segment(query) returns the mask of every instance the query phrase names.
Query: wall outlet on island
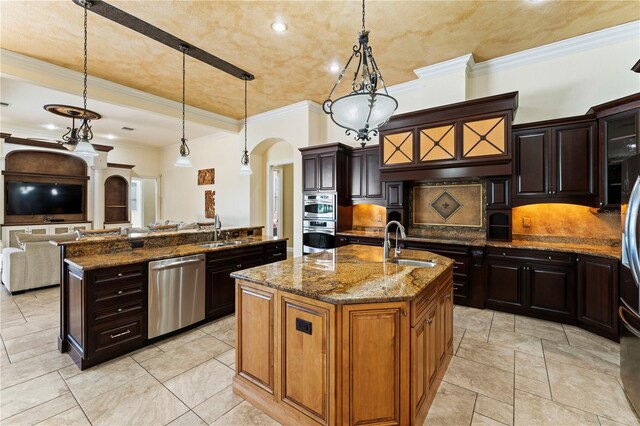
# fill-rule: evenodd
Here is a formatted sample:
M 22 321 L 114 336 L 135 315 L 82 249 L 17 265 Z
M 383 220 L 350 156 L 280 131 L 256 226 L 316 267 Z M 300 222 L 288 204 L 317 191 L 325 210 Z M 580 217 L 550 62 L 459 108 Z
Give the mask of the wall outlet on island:
M 380 214 L 378 214 L 377 217 L 377 221 L 378 223 L 382 223 L 383 221 L 382 215 Z
M 523 217 L 523 227 L 527 228 L 530 227 L 531 227 L 531 218 L 529 217 Z

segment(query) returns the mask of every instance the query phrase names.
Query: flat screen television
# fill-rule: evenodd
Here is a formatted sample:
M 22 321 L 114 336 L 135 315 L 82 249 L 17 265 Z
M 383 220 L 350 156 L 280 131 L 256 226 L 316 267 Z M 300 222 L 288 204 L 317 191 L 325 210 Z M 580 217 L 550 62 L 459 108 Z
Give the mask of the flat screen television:
M 70 214 L 79 214 L 84 212 L 84 186 L 79 184 L 66 184 L 44 183 L 22 182 L 7 182 L 7 188 L 6 211 L 7 215 L 47 215 Z

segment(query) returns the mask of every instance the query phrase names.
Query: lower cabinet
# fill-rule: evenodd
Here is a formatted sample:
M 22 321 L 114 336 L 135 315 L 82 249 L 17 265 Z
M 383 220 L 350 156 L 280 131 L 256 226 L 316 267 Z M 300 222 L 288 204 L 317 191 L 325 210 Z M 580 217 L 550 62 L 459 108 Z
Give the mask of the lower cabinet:
M 577 261 L 577 319 L 580 326 L 588 330 L 614 340 L 618 340 L 618 318 L 617 311 L 618 305 L 619 273 L 617 260 L 584 255 L 579 255 Z
M 147 336 L 147 263 L 136 264 L 85 271 L 71 267 L 65 269 L 65 282 L 62 292 L 62 303 L 67 314 L 63 315 L 61 327 L 63 340 L 72 359 L 84 369 L 124 354 L 142 347 Z
M 252 246 L 220 251 L 214 251 L 207 254 L 205 315 L 206 319 L 214 319 L 233 313 L 235 309 L 235 280 L 229 275 L 236 271 L 286 259 L 287 255 L 285 240 L 258 246 Z
M 411 302 L 376 303 L 347 305 L 334 305 L 239 280 L 236 285 L 236 322 L 237 326 L 235 391 L 275 419 L 286 424 L 329 425 L 399 425 L 423 423 L 452 355 L 453 339 L 453 293 L 452 274 L 448 273 Z
M 575 289 L 576 285 L 574 259 L 573 255 L 562 253 L 553 253 L 538 251 L 511 250 L 490 248 L 487 253 L 486 298 L 485 305 L 489 308 L 556 321 L 568 323 L 575 323 L 575 312 L 576 300 Z

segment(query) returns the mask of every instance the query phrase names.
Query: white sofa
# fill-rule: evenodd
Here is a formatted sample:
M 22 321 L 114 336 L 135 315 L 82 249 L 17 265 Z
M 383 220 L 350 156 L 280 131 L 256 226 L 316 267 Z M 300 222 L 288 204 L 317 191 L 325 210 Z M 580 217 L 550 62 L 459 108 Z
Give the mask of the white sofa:
M 2 250 L 2 282 L 11 293 L 60 284 L 60 248 L 49 243 L 49 241 L 71 241 L 77 238 L 76 233 L 69 233 L 54 235 L 20 233 L 16 235 L 19 243 L 20 248 L 9 247 Z

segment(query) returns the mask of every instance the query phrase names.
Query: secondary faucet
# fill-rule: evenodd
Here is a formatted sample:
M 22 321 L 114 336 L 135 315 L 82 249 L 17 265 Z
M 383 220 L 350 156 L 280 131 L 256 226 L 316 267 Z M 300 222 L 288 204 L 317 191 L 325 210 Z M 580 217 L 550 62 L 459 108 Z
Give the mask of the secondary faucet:
M 396 257 L 400 255 L 401 251 L 398 242 L 398 232 L 400 232 L 403 242 L 406 238 L 405 229 L 402 224 L 397 221 L 393 220 L 388 222 L 385 228 L 384 234 L 383 257 L 383 263 L 386 263 L 387 259 L 389 256 L 390 245 L 389 232 L 389 227 L 393 224 L 397 225 L 396 232 L 396 236 L 395 251 L 394 253 Z
M 218 241 L 219 236 L 221 228 L 221 222 L 218 214 L 217 213 L 214 217 L 214 241 Z

